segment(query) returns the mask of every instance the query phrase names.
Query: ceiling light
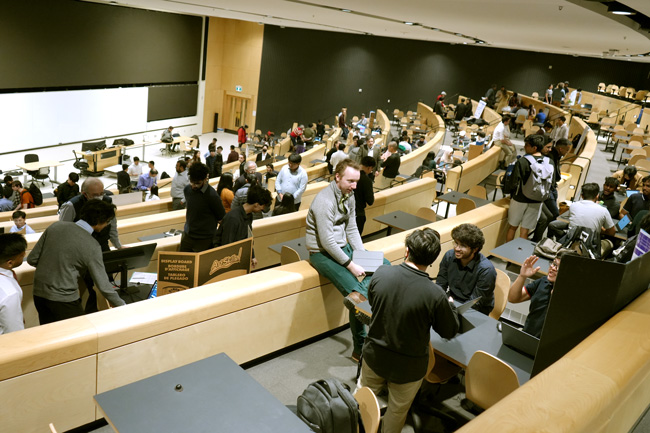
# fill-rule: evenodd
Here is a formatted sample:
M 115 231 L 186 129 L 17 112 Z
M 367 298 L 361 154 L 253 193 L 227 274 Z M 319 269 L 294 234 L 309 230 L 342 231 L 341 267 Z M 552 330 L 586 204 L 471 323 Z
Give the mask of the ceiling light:
M 618 15 L 632 15 L 637 14 L 635 10 L 627 6 L 617 2 L 613 2 L 609 4 L 608 8 L 608 12 Z
M 456 36 L 463 37 L 463 35 L 459 33 L 455 33 Z
M 410 22 L 404 22 L 404 24 L 410 26 L 412 26 L 416 23 Z
M 341 9 L 341 12 L 347 13 L 351 13 L 351 10 L 347 9 Z

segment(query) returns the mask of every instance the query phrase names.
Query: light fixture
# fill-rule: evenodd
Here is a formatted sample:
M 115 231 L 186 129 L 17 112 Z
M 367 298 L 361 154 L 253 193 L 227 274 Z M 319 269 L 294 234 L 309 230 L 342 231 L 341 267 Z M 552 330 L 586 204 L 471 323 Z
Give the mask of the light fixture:
M 627 15 L 627 16 L 636 14 L 635 10 L 625 5 L 618 2 L 611 2 L 608 6 L 608 12 L 618 15 Z
M 347 9 L 341 9 L 341 12 L 347 13 L 351 13 L 351 10 Z
M 404 24 L 410 26 L 412 26 L 416 23 L 410 22 L 404 22 Z

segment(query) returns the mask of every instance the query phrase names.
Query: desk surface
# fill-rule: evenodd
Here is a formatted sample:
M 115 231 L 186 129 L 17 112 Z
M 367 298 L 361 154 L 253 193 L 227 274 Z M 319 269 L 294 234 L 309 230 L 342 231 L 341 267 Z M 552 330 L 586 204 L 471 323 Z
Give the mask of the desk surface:
M 466 198 L 471 200 L 475 202 L 477 207 L 479 207 L 490 203 L 490 201 L 485 199 L 478 198 L 467 194 L 455 191 L 450 191 L 438 197 L 439 200 L 445 201 L 452 204 L 457 204 L 460 198 Z
M 376 221 L 394 228 L 401 230 L 408 230 L 430 224 L 433 222 L 402 211 L 395 211 L 390 213 L 373 218 Z
M 501 259 L 521 266 L 526 258 L 533 254 L 536 243 L 522 238 L 516 238 L 511 241 L 496 248 L 490 251 L 490 255 L 497 257 Z M 540 257 L 535 265 L 540 267 L 539 273 L 547 275 L 550 263 L 550 261 L 544 258 Z
M 204 433 L 219 431 L 228 432 L 286 433 L 311 431 L 305 424 L 226 355 L 222 353 L 95 396 L 96 403 L 117 433 L 149 433 L 181 432 Z
M 498 321 L 475 310 L 470 309 L 458 318 L 461 320 L 461 330 L 465 326 L 474 328 L 458 334 L 451 339 L 446 340 L 441 337 L 432 329 L 430 333 L 430 341 L 436 353 L 462 367 L 466 368 L 473 354 L 478 350 L 482 350 L 495 356 L 507 363 L 515 370 L 520 384 L 528 382 L 533 365 L 533 359 L 510 348 L 502 343 L 502 337 L 496 326 Z M 367 315 L 372 315 L 369 301 L 356 305 L 357 310 Z
M 304 237 L 278 243 L 267 247 L 276 253 L 281 254 L 282 246 L 286 245 L 287 246 L 295 250 L 299 255 L 302 260 L 306 260 L 310 257 L 306 247 L 306 238 Z
M 48 167 L 57 167 L 63 165 L 63 163 L 58 161 L 50 160 L 42 160 L 33 162 L 17 164 L 17 167 L 27 171 L 36 171 L 41 168 Z

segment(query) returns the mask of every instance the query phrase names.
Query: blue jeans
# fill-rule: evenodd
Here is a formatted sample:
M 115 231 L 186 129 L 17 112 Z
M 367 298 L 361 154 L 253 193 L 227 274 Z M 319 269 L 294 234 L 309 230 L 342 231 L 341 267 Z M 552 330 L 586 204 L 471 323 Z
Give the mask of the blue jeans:
M 370 276 L 366 276 L 360 283 L 348 269 L 341 265 L 328 254 L 324 252 L 310 254 L 310 262 L 315 269 L 323 276 L 330 280 L 343 296 L 346 296 L 353 292 L 358 292 L 367 298 Z M 366 336 L 366 332 L 363 324 L 357 319 L 354 311 L 350 311 L 349 317 L 351 333 L 353 338 L 354 353 L 361 354 L 363 344 Z M 341 249 L 348 257 L 352 258 L 352 247 L 348 244 Z M 384 258 L 384 263 L 390 265 L 390 263 Z

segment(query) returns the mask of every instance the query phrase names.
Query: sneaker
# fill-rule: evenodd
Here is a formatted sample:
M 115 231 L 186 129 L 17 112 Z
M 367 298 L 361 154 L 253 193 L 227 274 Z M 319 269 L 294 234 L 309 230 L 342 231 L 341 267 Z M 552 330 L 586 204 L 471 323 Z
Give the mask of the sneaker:
M 370 326 L 371 318 L 372 317 L 360 311 L 356 311 L 355 317 L 360 321 L 363 325 Z
M 346 308 L 347 308 L 351 311 L 356 311 L 356 307 L 358 304 L 367 300 L 365 297 L 358 292 L 352 292 L 344 298 L 343 302 Z

